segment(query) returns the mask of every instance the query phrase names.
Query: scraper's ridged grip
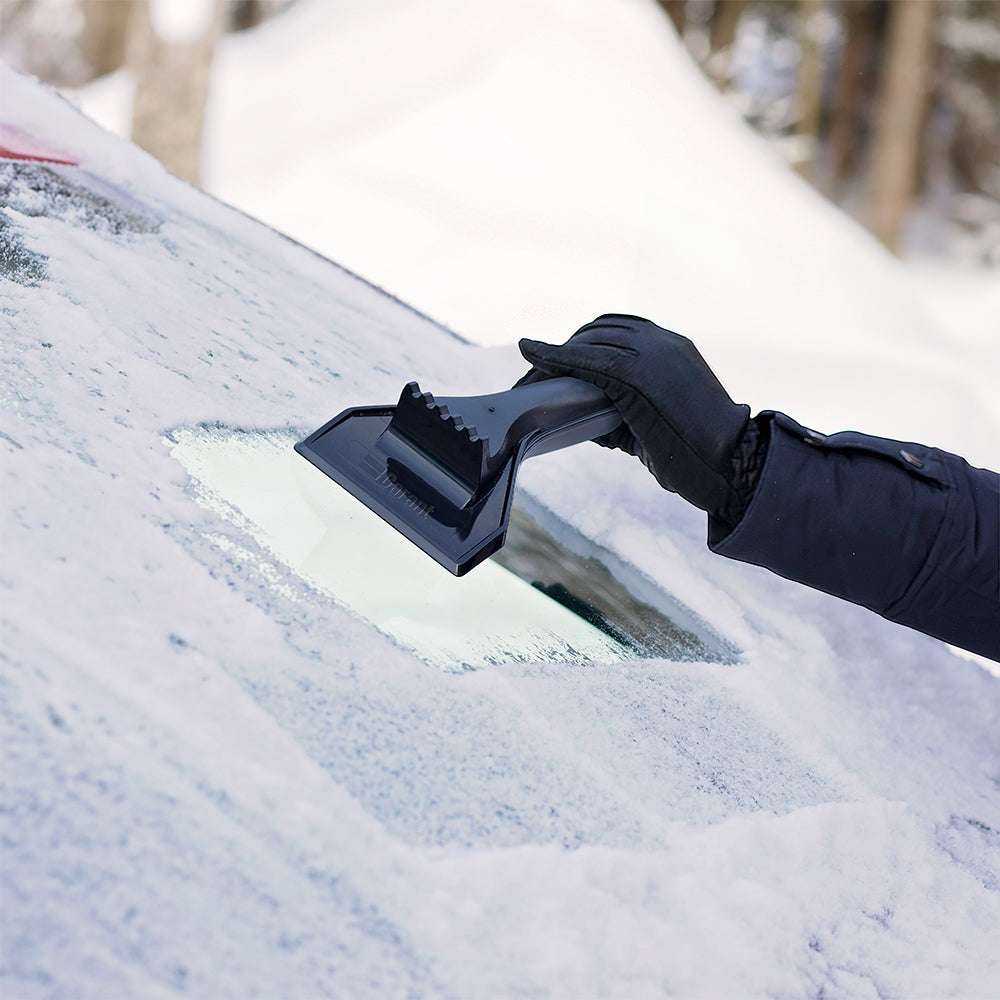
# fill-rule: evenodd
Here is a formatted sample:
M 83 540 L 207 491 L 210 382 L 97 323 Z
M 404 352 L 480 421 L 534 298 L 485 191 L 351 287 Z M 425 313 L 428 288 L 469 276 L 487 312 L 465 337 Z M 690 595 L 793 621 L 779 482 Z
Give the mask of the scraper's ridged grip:
M 428 455 L 474 490 L 481 484 L 487 474 L 488 442 L 480 437 L 475 427 L 466 425 L 460 415 L 450 413 L 446 405 L 437 403 L 431 393 L 422 391 L 415 380 L 404 387 L 389 426 L 390 430 L 415 443 Z

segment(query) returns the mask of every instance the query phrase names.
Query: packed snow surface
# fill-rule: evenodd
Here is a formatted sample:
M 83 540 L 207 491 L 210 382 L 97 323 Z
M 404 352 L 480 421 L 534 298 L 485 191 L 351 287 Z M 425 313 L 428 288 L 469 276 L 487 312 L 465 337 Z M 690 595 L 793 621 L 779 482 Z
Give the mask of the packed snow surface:
M 201 998 L 292 997 L 992 997 L 1000 994 L 1000 681 L 940 644 L 858 609 L 707 552 L 703 516 L 661 491 L 638 463 L 587 445 L 541 458 L 523 469 L 523 491 L 673 595 L 743 652 L 737 664 L 659 661 L 505 662 L 457 673 L 430 665 L 296 570 L 292 560 L 198 494 L 204 487 L 170 451 L 187 434 L 304 435 L 347 404 L 390 401 L 411 377 L 445 394 L 497 389 L 521 370 L 514 351 L 468 344 L 366 282 L 167 176 L 149 157 L 94 127 L 52 93 L 0 69 L 0 118 L 81 160 L 80 168 L 2 164 L 0 444 L 3 481 L 0 723 L 5 753 L 0 875 L 4 916 L 0 991 L 17 1000 L 188 995 Z M 829 367 L 856 400 L 859 381 L 898 401 L 926 390 L 954 447 L 978 447 L 973 418 L 988 419 L 973 390 L 962 399 L 959 359 L 939 365 L 938 327 L 912 303 L 908 285 L 866 238 L 815 206 L 802 190 L 770 223 L 784 232 L 781 262 L 769 234 L 734 212 L 677 218 L 677 245 L 705 247 L 699 225 L 713 224 L 718 260 L 695 253 L 675 290 L 683 309 L 733 314 L 752 281 L 791 267 L 802 287 L 832 289 L 816 335 L 801 303 L 747 316 L 749 334 L 788 348 L 808 372 Z M 678 151 L 676 183 L 687 185 L 691 213 L 725 193 L 730 161 L 744 150 L 723 121 L 714 155 L 702 133 L 679 136 L 702 152 L 705 195 Z M 749 343 L 741 356 L 722 333 L 709 339 L 745 397 L 776 400 Z M 858 343 L 871 342 L 862 364 L 830 338 L 849 313 Z M 668 62 L 657 71 L 637 49 L 636 74 L 661 72 L 693 102 L 701 101 Z M 742 164 L 763 198 L 776 181 L 751 151 Z M 589 5 L 560 5 L 569 46 Z M 872 376 L 890 357 L 909 385 Z M 515 303 L 523 290 L 501 282 L 494 301 Z M 704 304 L 707 266 L 717 267 L 711 307 Z M 555 313 L 536 318 L 534 332 L 563 324 Z M 660 163 L 659 181 L 669 189 L 671 162 Z M 409 38 L 434 39 L 417 21 Z

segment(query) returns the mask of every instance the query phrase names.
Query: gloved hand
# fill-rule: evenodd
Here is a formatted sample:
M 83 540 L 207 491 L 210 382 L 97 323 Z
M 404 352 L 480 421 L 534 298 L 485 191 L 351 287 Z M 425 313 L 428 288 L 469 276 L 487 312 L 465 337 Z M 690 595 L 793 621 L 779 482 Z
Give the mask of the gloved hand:
M 565 344 L 558 346 L 522 338 L 519 345 L 522 354 L 534 367 L 518 384 L 566 374 L 592 383 L 602 389 L 620 411 L 624 425 L 596 442 L 604 446 L 621 449 L 641 459 L 664 489 L 677 493 L 700 508 L 735 525 L 752 496 L 759 461 L 753 459 L 758 443 L 757 428 L 749 420 L 749 406 L 735 404 L 690 340 L 636 316 L 606 313 L 578 330 Z

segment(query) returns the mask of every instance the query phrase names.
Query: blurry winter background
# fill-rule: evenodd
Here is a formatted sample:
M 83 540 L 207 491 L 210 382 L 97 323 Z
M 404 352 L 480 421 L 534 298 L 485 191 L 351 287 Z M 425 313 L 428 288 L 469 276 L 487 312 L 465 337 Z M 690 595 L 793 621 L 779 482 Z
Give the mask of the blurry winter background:
M 168 169 L 359 272 L 480 343 L 505 344 L 526 333 L 560 339 L 594 313 L 613 309 L 640 312 L 696 336 L 715 322 L 709 304 L 693 308 L 685 292 L 688 268 L 715 272 L 720 298 L 739 296 L 751 262 L 736 260 L 717 239 L 720 211 L 739 229 L 740 203 L 752 203 L 767 176 L 748 168 L 741 188 L 715 168 L 725 149 L 706 161 L 704 142 L 731 143 L 732 129 L 720 119 L 741 117 L 760 135 L 762 151 L 904 259 L 923 311 L 954 338 L 950 348 L 973 369 L 989 358 L 1000 314 L 1000 2 L 985 0 L 594 0 L 583 3 L 402 0 L 0 0 L 0 58 L 53 84 L 96 120 L 151 151 Z M 767 324 L 760 310 L 785 306 L 746 296 L 748 337 Z M 814 289 L 798 289 L 791 246 L 786 295 L 810 296 L 809 309 L 826 308 Z M 713 103 L 690 104 L 690 74 L 718 93 Z M 713 226 L 701 226 L 695 203 L 712 216 Z

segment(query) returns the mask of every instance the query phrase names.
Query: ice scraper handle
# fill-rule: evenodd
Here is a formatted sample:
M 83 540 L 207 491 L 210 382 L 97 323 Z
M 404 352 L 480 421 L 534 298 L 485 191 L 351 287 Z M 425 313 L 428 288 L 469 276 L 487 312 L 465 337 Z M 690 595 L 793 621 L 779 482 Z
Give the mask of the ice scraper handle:
M 483 396 L 438 398 L 438 403 L 453 414 L 459 414 L 466 424 L 474 425 L 480 435 L 488 440 L 491 463 L 498 465 L 518 450 L 522 458 L 540 455 L 593 439 L 615 430 L 622 423 L 619 412 L 601 389 L 585 381 L 572 377 L 558 377 L 531 384 L 526 384 L 498 393 Z

